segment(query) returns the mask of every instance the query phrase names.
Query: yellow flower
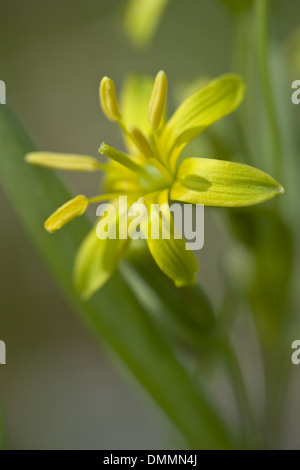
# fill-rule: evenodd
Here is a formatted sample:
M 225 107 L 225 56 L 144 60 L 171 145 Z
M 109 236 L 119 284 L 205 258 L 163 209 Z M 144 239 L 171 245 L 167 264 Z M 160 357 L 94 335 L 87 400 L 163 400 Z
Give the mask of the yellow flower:
M 165 123 L 165 107 L 167 92 L 167 77 L 161 70 L 157 75 L 149 93 L 149 82 L 132 78 L 125 86 L 121 108 L 118 103 L 114 85 L 111 79 L 104 77 L 101 82 L 99 95 L 102 108 L 107 118 L 119 125 L 122 130 L 128 153 L 123 153 L 103 143 L 98 151 L 110 159 L 108 163 L 100 163 L 93 157 L 36 152 L 26 155 L 27 162 L 46 167 L 79 171 L 89 171 L 104 170 L 106 174 L 104 181 L 104 194 L 88 199 L 84 196 L 77 196 L 57 210 L 45 223 L 45 228 L 51 233 L 84 212 L 89 203 L 107 200 L 112 202 L 105 221 L 118 236 L 99 239 L 94 227 L 80 248 L 75 261 L 75 282 L 81 294 L 88 298 L 108 280 L 129 245 L 127 213 L 134 202 L 141 201 L 148 208 L 156 203 L 163 207 L 161 213 L 153 211 L 151 220 L 163 226 L 166 222 L 171 228 L 171 237 L 146 238 L 149 249 L 158 266 L 178 287 L 194 283 L 198 266 L 194 254 L 186 248 L 184 240 L 178 234 L 169 207 L 169 200 L 211 206 L 236 207 L 256 204 L 272 198 L 283 191 L 282 186 L 266 173 L 244 164 L 203 158 L 187 158 L 178 166 L 178 157 L 187 144 L 212 124 L 235 110 L 244 97 L 244 84 L 237 75 L 225 75 L 211 82 L 194 93 L 183 102 Z M 128 204 L 124 211 L 120 211 L 117 205 L 118 198 L 127 195 Z M 150 218 L 141 220 L 140 229 L 142 233 L 148 233 Z

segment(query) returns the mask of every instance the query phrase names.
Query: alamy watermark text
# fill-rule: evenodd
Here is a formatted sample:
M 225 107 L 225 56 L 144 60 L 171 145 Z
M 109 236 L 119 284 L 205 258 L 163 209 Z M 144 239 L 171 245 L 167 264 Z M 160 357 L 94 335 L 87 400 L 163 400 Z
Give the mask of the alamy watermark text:
M 142 199 L 129 206 L 127 196 L 120 196 L 116 204 L 106 203 L 100 204 L 97 208 L 96 215 L 101 218 L 96 227 L 97 235 L 99 239 L 149 239 L 153 240 L 162 239 L 179 239 L 183 238 L 186 242 L 186 250 L 200 250 L 204 244 L 204 206 L 201 204 L 197 205 L 173 203 L 169 204 L 155 204 L 157 203 L 146 204 Z
M 4 81 L 0 80 L 0 104 L 6 104 L 6 86 Z
M 0 364 L 5 365 L 6 363 L 6 345 L 4 341 L 0 340 Z

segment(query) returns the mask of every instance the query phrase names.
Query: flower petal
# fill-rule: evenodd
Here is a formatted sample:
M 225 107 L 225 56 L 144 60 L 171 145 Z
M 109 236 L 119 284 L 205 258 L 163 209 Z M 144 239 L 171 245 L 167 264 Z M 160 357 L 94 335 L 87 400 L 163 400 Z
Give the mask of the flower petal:
M 169 0 L 130 0 L 128 4 L 124 21 L 124 28 L 126 33 L 134 44 L 138 47 L 141 48 L 150 42 L 158 25 L 163 12 L 166 7 Z
M 141 222 L 140 226 L 142 232 L 146 239 L 150 251 L 155 261 L 159 267 L 166 275 L 172 279 L 177 287 L 181 287 L 185 285 L 190 285 L 195 283 L 195 278 L 198 268 L 198 264 L 195 256 L 192 251 L 186 249 L 186 243 L 180 236 L 177 230 L 168 205 L 168 191 L 166 190 L 160 194 L 159 198 L 151 198 L 145 200 L 148 212 L 152 216 Z M 159 226 L 159 238 L 151 238 L 151 221 L 152 223 L 152 229 Z M 160 211 L 155 205 L 160 204 Z M 169 239 L 163 237 L 169 235 Z
M 229 114 L 235 110 L 242 100 L 244 95 L 244 84 L 240 77 L 236 75 L 225 75 L 212 81 L 205 86 L 194 93 L 181 104 L 167 123 L 162 134 L 161 139 L 165 155 L 173 168 L 176 163 L 177 157 L 182 149 L 209 126 L 223 117 Z
M 256 204 L 270 199 L 279 194 L 284 192 L 284 188 L 269 175 L 262 171 L 248 165 L 232 162 L 210 159 L 194 158 L 190 158 L 183 161 L 178 169 L 177 180 L 172 186 L 170 194 L 171 199 L 189 203 L 202 204 L 209 206 L 239 207 Z
M 147 137 L 151 134 L 151 127 L 147 116 L 149 103 L 152 92 L 154 80 L 152 76 L 146 76 L 132 75 L 127 78 L 121 90 L 121 105 L 122 117 L 125 125 L 129 128 L 133 126 L 137 128 Z M 129 152 L 134 154 L 137 153 L 136 147 L 128 137 L 124 134 L 125 143 Z
M 74 268 L 74 278 L 77 289 L 84 299 L 88 299 L 111 277 L 124 253 L 129 243 L 128 239 L 111 238 L 109 235 L 106 239 L 98 239 L 96 225 L 84 240 L 77 253 Z M 106 220 L 111 231 L 119 234 L 119 225 L 128 222 L 124 217 L 119 215 L 117 210 L 111 210 L 108 215 Z M 125 229 L 127 233 L 127 225 Z
M 25 159 L 28 163 L 36 165 L 60 170 L 79 171 L 87 172 L 94 171 L 101 169 L 105 169 L 105 165 L 101 164 L 94 158 L 89 156 L 69 154 L 54 153 L 48 152 L 31 152 L 26 155 Z

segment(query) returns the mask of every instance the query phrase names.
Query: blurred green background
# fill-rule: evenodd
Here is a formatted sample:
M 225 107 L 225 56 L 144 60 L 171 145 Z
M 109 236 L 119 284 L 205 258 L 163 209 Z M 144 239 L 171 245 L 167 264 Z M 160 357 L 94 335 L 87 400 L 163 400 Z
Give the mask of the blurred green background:
M 50 0 L 38 1 L 0 0 L 0 79 L 6 81 L 7 98 L 41 149 L 95 155 L 102 140 L 121 147 L 120 135 L 117 129 L 104 118 L 98 103 L 98 85 L 102 76 L 107 75 L 114 79 L 118 90 L 126 74 L 136 72 L 154 75 L 162 67 L 168 75 L 170 92 L 169 107 L 174 108 L 175 99 L 173 92 L 179 84 L 203 76 L 215 76 L 232 71 L 233 30 L 229 14 L 219 0 L 171 0 L 151 46 L 144 51 L 135 50 L 123 33 L 121 21 L 127 1 L 105 0 Z M 69 449 L 157 448 L 169 445 L 169 435 L 173 433 L 158 411 L 153 409 L 138 387 L 134 386 L 120 367 L 116 367 L 67 307 L 22 231 L 0 189 L 1 230 L 0 297 L 0 338 L 7 344 L 7 366 L 0 366 L 0 395 L 5 415 L 8 447 L 14 449 Z M 217 271 L 218 253 L 225 242 L 209 211 L 206 211 L 206 244 L 199 256 L 204 270 L 200 279 L 216 299 L 220 295 Z M 287 415 L 287 428 L 282 445 L 288 447 L 300 445 L 295 430 L 300 417 L 297 395 L 300 384 L 300 373 L 295 372 Z M 282 11 L 280 25 L 276 25 L 282 43 L 300 23 L 300 5 L 298 0 L 279 1 Z M 99 184 L 97 175 L 65 175 L 79 192 L 95 193 Z M 294 109 L 295 120 L 300 113 Z

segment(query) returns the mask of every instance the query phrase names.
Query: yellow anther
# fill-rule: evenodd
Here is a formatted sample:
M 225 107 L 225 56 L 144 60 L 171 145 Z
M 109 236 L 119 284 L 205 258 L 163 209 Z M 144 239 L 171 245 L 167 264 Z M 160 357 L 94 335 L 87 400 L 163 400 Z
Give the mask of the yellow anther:
M 162 118 L 164 111 L 166 102 L 167 92 L 167 78 L 164 72 L 160 71 L 156 76 L 151 97 L 148 109 L 148 118 L 151 126 L 154 130 L 158 128 Z
M 148 141 L 144 135 L 139 129 L 135 127 L 130 127 L 130 132 L 138 148 L 143 155 L 144 156 L 149 159 L 154 158 L 155 156 L 150 145 Z
M 45 229 L 49 232 L 52 233 L 56 231 L 69 222 L 75 218 L 81 215 L 86 211 L 88 204 L 88 200 L 84 195 L 79 195 L 69 201 L 55 211 L 46 221 L 44 225 Z
M 118 103 L 116 95 L 114 83 L 111 79 L 107 77 L 103 77 L 101 81 L 100 86 L 99 93 L 101 106 L 106 117 L 111 121 L 115 122 L 121 119 L 121 114 L 119 110 Z
M 25 160 L 29 163 L 39 166 L 61 170 L 78 171 L 87 171 L 85 172 L 94 171 L 103 167 L 97 160 L 92 157 L 80 155 L 66 154 L 53 153 L 47 152 L 33 152 L 29 153 L 25 156 Z

